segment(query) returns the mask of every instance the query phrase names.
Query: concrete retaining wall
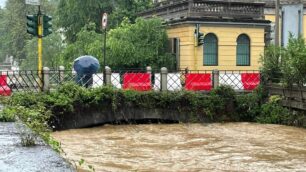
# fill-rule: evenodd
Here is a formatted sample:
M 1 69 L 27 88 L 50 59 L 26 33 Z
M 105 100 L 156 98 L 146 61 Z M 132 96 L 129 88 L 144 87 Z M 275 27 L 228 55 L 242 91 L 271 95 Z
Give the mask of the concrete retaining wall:
M 186 112 L 180 112 L 176 110 L 166 109 L 149 109 L 130 107 L 122 107 L 113 112 L 110 106 L 109 108 L 97 109 L 86 109 L 82 110 L 80 109 L 77 113 L 71 114 L 58 115 L 52 118 L 50 125 L 56 130 L 60 130 L 89 127 L 100 125 L 108 123 L 123 122 L 129 122 L 133 123 L 134 121 L 151 120 L 155 120 L 179 122 L 189 122 L 193 121 L 210 122 L 209 118 L 205 117 L 199 117 L 196 115 Z

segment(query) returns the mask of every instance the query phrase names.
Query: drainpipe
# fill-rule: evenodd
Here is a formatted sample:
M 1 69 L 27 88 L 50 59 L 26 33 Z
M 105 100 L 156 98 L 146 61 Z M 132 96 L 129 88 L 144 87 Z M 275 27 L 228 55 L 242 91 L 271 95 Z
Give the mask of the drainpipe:
M 280 32 L 279 34 L 280 26 L 280 21 L 279 23 L 280 17 L 279 11 L 280 5 L 280 0 L 276 0 L 275 5 L 275 14 L 276 12 L 275 17 L 275 46 L 279 46 L 279 42 Z

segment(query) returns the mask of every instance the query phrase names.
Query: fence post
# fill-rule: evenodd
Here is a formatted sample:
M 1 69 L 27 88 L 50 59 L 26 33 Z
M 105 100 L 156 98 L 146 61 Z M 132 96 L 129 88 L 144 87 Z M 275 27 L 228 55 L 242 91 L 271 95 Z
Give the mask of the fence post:
M 212 75 L 213 83 L 213 88 L 217 88 L 219 85 L 219 70 L 216 69 L 212 71 L 213 77 Z
M 48 67 L 44 67 L 43 70 L 43 90 L 41 91 L 46 92 L 48 92 L 50 87 L 50 82 L 49 77 L 50 69 Z
M 152 73 L 152 68 L 149 66 L 147 66 L 146 69 L 147 73 L 151 73 L 150 74 Z
M 149 74 L 150 78 L 150 83 L 153 88 L 154 86 L 154 78 L 152 74 L 152 68 L 149 66 L 146 67 L 146 72 Z
M 61 84 L 64 80 L 65 74 L 64 72 L 65 68 L 64 66 L 63 66 L 59 66 L 59 80 Z
M 106 85 L 112 86 L 110 85 L 112 85 L 111 80 L 111 74 L 112 76 L 111 68 L 107 66 L 105 68 L 105 77 L 106 83 L 105 81 Z
M 162 67 L 161 70 L 161 91 L 167 91 L 167 77 L 168 71 L 166 67 Z

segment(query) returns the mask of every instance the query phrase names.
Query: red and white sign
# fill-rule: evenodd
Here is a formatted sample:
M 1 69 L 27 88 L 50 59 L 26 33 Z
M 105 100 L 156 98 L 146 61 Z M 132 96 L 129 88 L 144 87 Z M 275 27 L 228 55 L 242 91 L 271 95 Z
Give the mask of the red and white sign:
M 106 29 L 107 25 L 107 13 L 104 13 L 102 19 L 102 28 L 105 29 Z

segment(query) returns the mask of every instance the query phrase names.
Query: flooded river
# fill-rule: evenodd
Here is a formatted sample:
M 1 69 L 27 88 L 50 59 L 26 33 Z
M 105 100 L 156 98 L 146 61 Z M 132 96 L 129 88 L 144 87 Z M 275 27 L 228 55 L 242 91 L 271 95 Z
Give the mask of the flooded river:
M 227 123 L 225 124 L 163 124 L 141 125 L 108 125 L 94 128 L 84 129 L 77 129 L 58 132 L 53 133 L 53 136 L 62 143 L 62 147 L 66 155 L 63 155 L 72 162 L 77 162 L 81 159 L 84 159 L 86 164 L 91 165 L 98 171 L 175 171 L 253 171 L 286 171 L 291 172 L 293 171 L 306 172 L 306 130 L 304 129 L 285 126 L 242 123 Z

